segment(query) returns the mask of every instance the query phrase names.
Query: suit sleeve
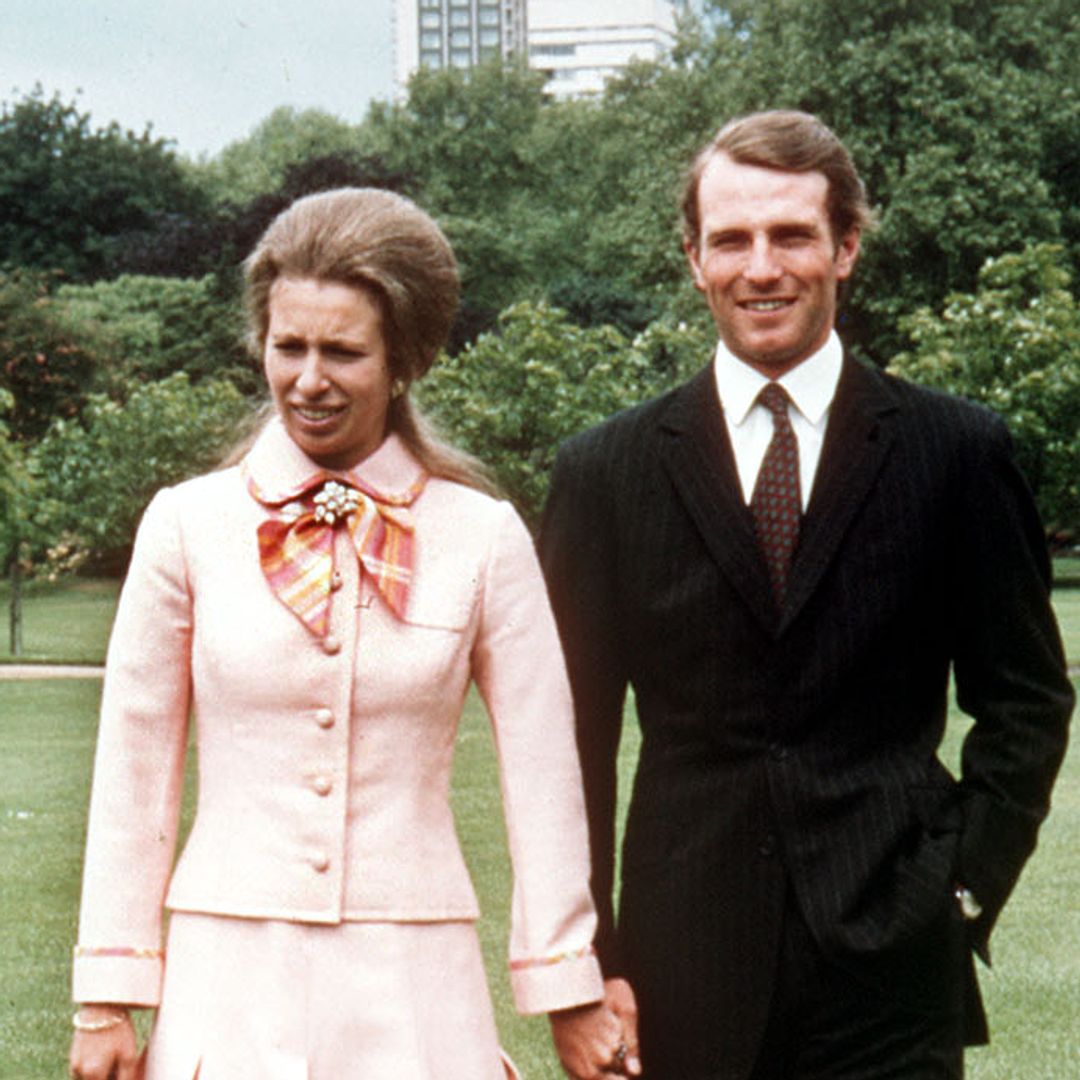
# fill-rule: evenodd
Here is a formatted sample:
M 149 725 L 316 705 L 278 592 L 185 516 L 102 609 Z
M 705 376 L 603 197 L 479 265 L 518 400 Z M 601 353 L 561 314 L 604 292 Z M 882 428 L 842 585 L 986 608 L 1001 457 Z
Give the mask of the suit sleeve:
M 547 1012 L 601 1000 L 603 985 L 593 943 L 597 920 L 588 887 L 589 854 L 580 769 L 574 742 L 572 704 L 558 638 L 531 537 L 510 505 L 503 503 L 482 586 L 481 620 L 473 653 L 473 675 L 492 718 L 514 876 L 510 948 L 511 985 L 516 1006 L 521 1013 Z
M 151 503 L 140 526 L 127 579 L 122 592 L 108 652 L 92 788 L 79 931 L 73 974 L 73 996 L 76 1001 L 109 1002 L 151 1006 L 159 1003 L 163 964 L 161 933 L 163 903 L 175 852 L 188 725 L 192 604 L 186 580 L 174 493 L 165 490 Z
M 959 871 L 962 883 L 974 893 L 984 911 L 973 927 L 975 945 L 983 954 L 994 922 L 1035 845 L 1038 827 L 1048 812 L 1051 787 L 1064 755 L 1074 697 L 1050 600 L 1050 568 L 1043 529 L 1027 487 L 1012 458 L 1010 440 L 1003 423 L 988 418 L 989 432 L 968 446 L 973 457 L 966 472 L 953 547 L 958 588 L 954 668 L 959 706 L 975 720 L 963 746 L 961 782 L 966 812 Z
M 574 701 L 578 747 L 582 766 L 592 859 L 591 885 L 598 916 L 597 950 L 606 977 L 622 974 L 623 964 L 617 936 L 614 903 L 618 753 L 628 681 L 625 669 L 619 622 L 620 606 L 616 584 L 616 545 L 609 540 L 609 524 L 603 516 L 603 499 L 608 486 L 588 475 L 591 456 L 578 450 L 573 443 L 564 446 L 557 457 L 540 533 L 540 556 L 567 664 Z

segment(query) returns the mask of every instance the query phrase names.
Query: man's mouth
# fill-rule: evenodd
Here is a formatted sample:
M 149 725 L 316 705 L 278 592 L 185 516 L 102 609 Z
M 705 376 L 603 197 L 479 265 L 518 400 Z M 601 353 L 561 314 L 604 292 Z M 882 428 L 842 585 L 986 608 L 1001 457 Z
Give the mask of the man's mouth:
M 742 301 L 739 306 L 749 311 L 768 313 L 778 311 L 790 305 L 792 301 L 784 299 L 769 299 L 765 300 L 754 300 Z

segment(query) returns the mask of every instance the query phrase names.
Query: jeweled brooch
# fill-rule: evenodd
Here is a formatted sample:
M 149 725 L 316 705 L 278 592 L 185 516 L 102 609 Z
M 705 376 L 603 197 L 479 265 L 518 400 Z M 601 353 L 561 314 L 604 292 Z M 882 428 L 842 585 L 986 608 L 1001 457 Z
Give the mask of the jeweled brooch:
M 332 526 L 339 520 L 347 517 L 358 509 L 361 503 L 362 497 L 358 491 L 334 480 L 328 480 L 314 497 L 314 514 L 316 521 Z

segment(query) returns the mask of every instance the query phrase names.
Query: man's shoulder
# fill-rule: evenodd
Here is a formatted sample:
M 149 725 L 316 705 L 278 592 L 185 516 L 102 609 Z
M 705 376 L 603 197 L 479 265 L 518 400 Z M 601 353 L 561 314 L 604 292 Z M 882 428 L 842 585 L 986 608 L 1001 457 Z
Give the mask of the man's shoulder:
M 703 376 L 699 374 L 659 395 L 613 414 L 605 420 L 566 439 L 561 445 L 561 453 L 575 457 L 600 457 L 616 454 L 622 456 L 629 452 L 651 452 L 654 436 L 663 418 L 677 401 L 692 392 L 693 385 Z
M 862 361 L 852 361 L 858 372 L 856 377 L 875 389 L 878 394 L 907 421 L 920 425 L 926 424 L 959 434 L 987 437 L 1004 433 L 1006 427 L 1000 416 L 983 404 L 950 392 L 916 383 L 890 371 Z

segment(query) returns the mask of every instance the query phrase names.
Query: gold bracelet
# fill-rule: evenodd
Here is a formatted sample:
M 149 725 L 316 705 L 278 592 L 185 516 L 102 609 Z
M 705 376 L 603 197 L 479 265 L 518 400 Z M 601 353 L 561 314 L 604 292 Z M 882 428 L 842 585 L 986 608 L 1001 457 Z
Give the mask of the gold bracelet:
M 77 1031 L 91 1033 L 100 1032 L 122 1024 L 127 1017 L 127 1012 L 117 1012 L 99 1021 L 88 1021 L 81 1018 L 81 1012 L 76 1012 L 72 1019 L 73 1026 Z

